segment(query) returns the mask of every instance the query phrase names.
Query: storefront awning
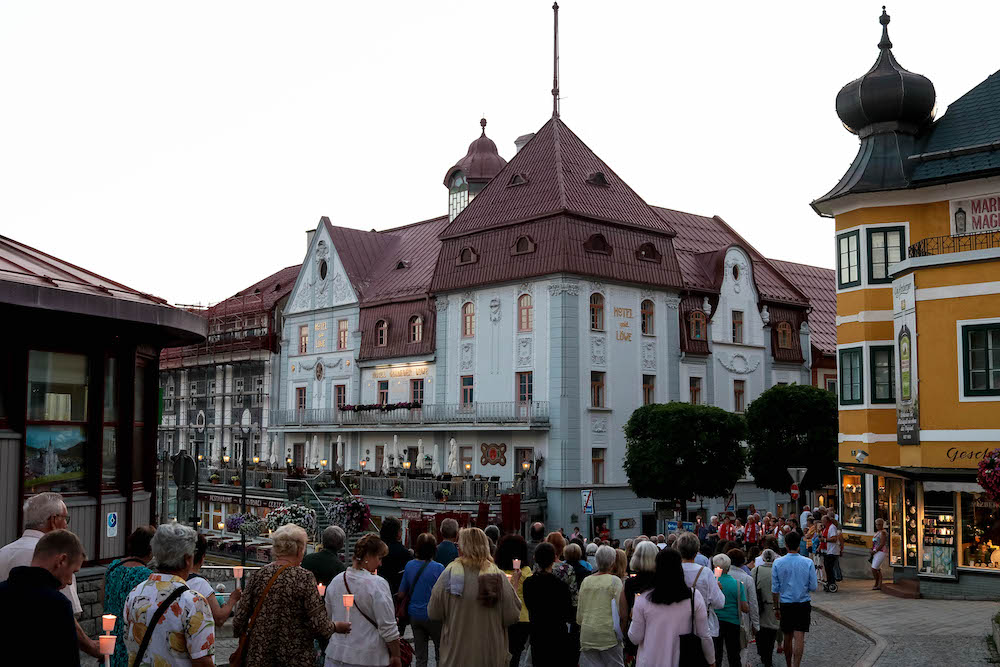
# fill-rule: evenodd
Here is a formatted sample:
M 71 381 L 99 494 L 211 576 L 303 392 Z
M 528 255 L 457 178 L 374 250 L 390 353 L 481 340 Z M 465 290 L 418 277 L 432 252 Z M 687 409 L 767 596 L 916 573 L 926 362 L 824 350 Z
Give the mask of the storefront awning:
M 928 488 L 927 483 L 944 483 L 953 485 L 957 484 L 970 483 L 976 487 L 975 492 L 981 492 L 982 490 L 975 481 L 978 468 L 936 468 L 914 467 L 887 467 L 868 464 L 851 464 L 841 463 L 840 468 L 859 474 L 868 474 L 895 477 L 924 482 L 925 489 L 934 490 Z

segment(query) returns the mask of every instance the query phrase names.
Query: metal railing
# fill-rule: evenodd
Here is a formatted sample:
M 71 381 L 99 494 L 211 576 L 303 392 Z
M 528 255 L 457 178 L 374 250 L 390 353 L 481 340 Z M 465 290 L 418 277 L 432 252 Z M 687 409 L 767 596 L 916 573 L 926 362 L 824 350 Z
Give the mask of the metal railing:
M 439 404 L 425 403 L 419 408 L 403 408 L 377 409 L 362 411 L 350 411 L 333 408 L 271 410 L 270 415 L 271 424 L 289 426 L 336 425 L 340 426 L 361 425 L 433 424 L 547 424 L 549 420 L 549 403 L 545 401 L 511 402 L 479 402 L 468 404 Z
M 921 257 L 986 249 L 1000 248 L 1000 232 L 988 232 L 953 236 L 942 236 L 925 238 L 908 247 L 908 258 Z
M 519 479 L 512 482 L 487 479 L 458 478 L 446 481 L 428 478 L 387 477 L 363 475 L 344 475 L 342 479 L 349 491 L 354 491 L 353 485 L 357 485 L 357 490 L 361 496 L 390 497 L 390 489 L 396 486 L 401 487 L 400 498 L 428 502 L 441 501 L 438 492 L 445 489 L 449 491 L 447 502 L 500 502 L 500 494 L 509 492 L 522 493 L 526 500 L 541 498 L 544 494 L 536 477 L 530 476 L 526 479 Z
M 264 470 L 256 470 L 248 468 L 246 472 L 246 483 L 248 488 L 264 488 L 261 483 L 266 479 L 272 482 L 269 488 L 283 491 L 287 489 L 286 480 L 287 473 L 284 469 Z M 209 489 L 214 484 L 220 486 L 237 486 L 230 483 L 233 476 L 240 477 L 239 466 L 226 468 L 214 467 L 199 467 L 199 483 L 207 485 Z M 214 474 L 219 474 L 218 482 L 211 482 L 210 477 Z

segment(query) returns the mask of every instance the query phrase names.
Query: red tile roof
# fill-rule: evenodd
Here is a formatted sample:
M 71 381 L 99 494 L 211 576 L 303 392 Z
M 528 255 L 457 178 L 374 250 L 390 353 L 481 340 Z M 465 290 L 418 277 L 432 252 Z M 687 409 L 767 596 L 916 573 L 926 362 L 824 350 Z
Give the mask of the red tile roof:
M 784 303 L 805 306 L 809 300 L 803 292 L 767 259 L 718 216 L 707 217 L 660 207 L 652 207 L 675 231 L 674 245 L 684 277 L 685 286 L 695 290 L 717 291 L 721 282 L 720 257 L 724 257 L 724 250 L 734 245 L 741 247 L 750 255 L 753 266 L 753 277 L 762 301 L 776 303 Z
M 836 292 L 835 271 L 831 269 L 772 259 L 772 263 L 803 292 L 808 296 L 812 310 L 808 317 L 812 345 L 825 355 L 836 356 Z
M 598 221 L 607 221 L 669 235 L 673 232 L 634 191 L 598 157 L 557 117 L 548 121 L 456 218 L 441 235 L 446 239 L 504 225 L 567 213 Z M 521 185 L 509 185 L 514 175 L 523 175 L 527 182 Z M 595 184 L 588 181 L 595 174 L 603 174 L 606 184 Z
M 290 294 L 302 265 L 295 265 L 283 269 L 269 276 L 228 298 L 199 313 L 206 317 L 237 315 L 251 312 L 268 311 L 282 298 Z
M 362 336 L 359 359 L 366 360 L 418 356 L 432 354 L 435 348 L 435 314 L 434 301 L 429 299 L 390 303 L 362 308 L 360 314 L 360 325 Z M 422 341 L 412 344 L 409 339 L 409 321 L 414 315 L 423 318 Z M 381 320 L 386 320 L 388 327 L 387 346 L 377 346 L 377 322 Z

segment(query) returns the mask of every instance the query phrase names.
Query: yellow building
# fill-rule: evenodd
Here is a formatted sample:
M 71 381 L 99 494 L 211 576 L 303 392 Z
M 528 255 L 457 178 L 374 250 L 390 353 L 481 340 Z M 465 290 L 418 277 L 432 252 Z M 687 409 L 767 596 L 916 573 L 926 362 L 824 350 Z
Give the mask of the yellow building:
M 837 340 L 840 414 L 840 514 L 848 544 L 843 560 L 844 572 L 865 572 L 876 519 L 883 518 L 890 533 L 888 562 L 893 572 L 891 592 L 936 597 L 995 597 L 1000 591 L 1000 510 L 975 481 L 979 461 L 1000 443 L 1000 74 L 994 74 L 951 104 L 944 116 L 934 120 L 935 92 L 929 79 L 903 69 L 895 60 L 888 34 L 889 17 L 883 10 L 878 60 L 868 73 L 845 86 L 837 96 L 837 112 L 847 128 L 861 139 L 858 155 L 838 185 L 811 204 L 820 215 L 835 218 L 837 265 Z

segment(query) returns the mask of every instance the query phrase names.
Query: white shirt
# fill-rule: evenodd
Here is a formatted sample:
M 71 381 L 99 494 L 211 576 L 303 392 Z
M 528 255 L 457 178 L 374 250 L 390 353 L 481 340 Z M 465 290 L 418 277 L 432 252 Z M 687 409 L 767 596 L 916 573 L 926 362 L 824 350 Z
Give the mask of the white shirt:
M 800 526 L 803 532 L 807 529 L 808 520 L 812 514 L 810 510 L 805 510 L 800 517 Z
M 192 590 L 202 595 L 207 600 L 215 595 L 216 592 L 211 583 L 207 579 L 200 575 L 197 575 L 187 580 L 186 584 L 190 590 Z
M 831 524 L 826 538 L 827 542 L 827 555 L 841 555 L 841 547 L 836 537 L 839 533 L 835 525 Z
M 696 588 L 702 595 L 708 608 L 708 620 L 709 634 L 714 637 L 719 636 L 719 621 L 714 610 L 723 608 L 726 602 L 725 597 L 712 571 L 695 563 L 683 562 L 682 566 L 684 570 L 686 585 L 691 588 L 697 578 Z M 701 575 L 697 576 L 700 571 Z
M 45 533 L 29 529 L 24 531 L 22 537 L 0 549 L 0 582 L 7 581 L 10 572 L 14 567 L 25 566 L 30 566 L 35 548 L 38 542 Z M 71 585 L 62 588 L 61 592 L 71 603 L 74 615 L 82 612 L 82 607 L 77 593 L 76 578 L 74 574 Z
M 327 612 L 333 622 L 351 621 L 351 633 L 336 633 L 331 636 L 325 655 L 325 664 L 329 666 L 340 665 L 387 665 L 390 659 L 386 643 L 399 637 L 393 602 L 388 583 L 385 579 L 366 570 L 349 567 L 346 572 L 336 576 L 327 588 L 324 601 Z M 348 579 L 347 583 L 354 597 L 354 607 L 350 612 L 350 618 L 343 604 L 343 595 L 347 592 L 344 582 L 345 575 Z M 378 624 L 377 628 L 362 616 L 359 609 Z

